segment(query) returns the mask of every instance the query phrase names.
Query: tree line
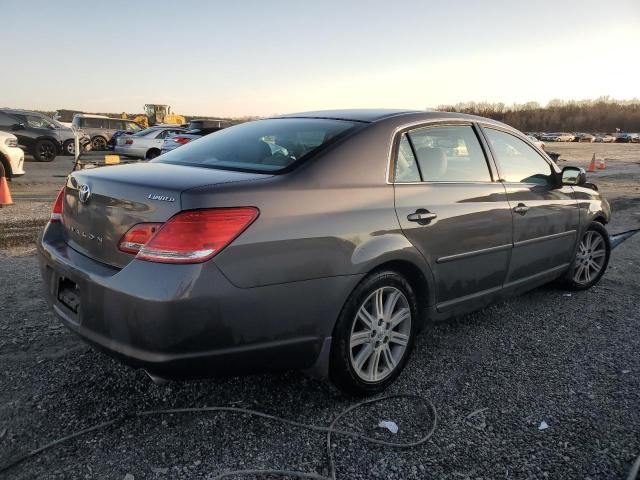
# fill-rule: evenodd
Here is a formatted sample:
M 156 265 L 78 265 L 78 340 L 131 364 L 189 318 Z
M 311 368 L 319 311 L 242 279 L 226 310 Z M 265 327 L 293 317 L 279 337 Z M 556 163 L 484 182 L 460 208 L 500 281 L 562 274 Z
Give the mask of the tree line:
M 437 110 L 472 114 L 491 118 L 508 124 L 522 131 L 533 132 L 553 132 L 557 131 L 603 133 L 613 133 L 618 129 L 623 132 L 640 132 L 640 100 L 636 99 L 628 100 L 616 100 L 605 96 L 594 100 L 567 101 L 561 100 L 552 100 L 545 107 L 536 102 L 508 105 L 501 103 L 477 102 L 465 102 L 452 105 L 440 105 Z

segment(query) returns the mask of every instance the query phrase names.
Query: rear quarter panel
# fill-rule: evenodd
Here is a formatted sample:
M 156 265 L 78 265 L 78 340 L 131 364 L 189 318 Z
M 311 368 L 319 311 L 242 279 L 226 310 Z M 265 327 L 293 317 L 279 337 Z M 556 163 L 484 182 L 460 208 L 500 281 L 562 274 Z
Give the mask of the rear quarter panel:
M 326 277 L 365 274 L 385 262 L 401 260 L 410 262 L 424 270 L 426 266 L 421 256 L 401 232 L 394 207 L 394 188 L 385 181 L 390 136 L 386 130 L 371 126 L 320 156 L 300 166 L 292 172 L 264 180 L 192 189 L 182 194 L 182 204 L 184 209 L 213 207 L 254 206 L 260 208 L 260 216 L 244 233 L 213 259 L 225 276 L 237 287 L 247 288 Z

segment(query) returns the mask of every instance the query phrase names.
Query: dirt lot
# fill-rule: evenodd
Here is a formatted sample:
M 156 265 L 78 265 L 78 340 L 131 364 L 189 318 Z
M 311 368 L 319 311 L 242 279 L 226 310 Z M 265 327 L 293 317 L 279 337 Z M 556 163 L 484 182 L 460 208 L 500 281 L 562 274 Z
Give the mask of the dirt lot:
M 608 272 L 598 286 L 589 291 L 570 295 L 548 286 L 450 322 L 430 327 L 420 338 L 408 367 L 389 393 L 410 393 L 428 396 L 438 409 L 439 421 L 434 436 L 423 446 L 407 450 L 389 450 L 341 437 L 332 440 L 339 478 L 410 478 L 467 479 L 520 478 L 597 479 L 624 478 L 640 449 L 640 260 L 640 234 L 614 250 Z M 51 164 L 26 163 L 27 175 L 11 183 L 15 206 L 0 209 L 0 466 L 22 453 L 83 428 L 136 411 L 161 408 L 230 405 L 252 408 L 323 426 L 350 403 L 325 385 L 296 373 L 155 385 L 144 376 L 90 349 L 60 325 L 44 303 L 32 243 L 48 215 L 51 202 L 72 164 L 68 157 L 60 157 Z M 5 473 L 3 478 L 118 478 L 213 478 L 217 473 L 237 468 L 286 468 L 327 474 L 323 435 L 233 414 L 190 414 L 132 419 L 59 445 Z M 611 201 L 615 217 L 608 229 L 615 232 L 640 227 L 640 144 L 548 144 L 548 149 L 562 153 L 560 165 L 586 166 L 593 153 L 606 160 L 607 168 L 589 177 Z M 421 421 L 407 403 L 400 402 L 350 415 L 341 425 L 395 441 L 408 438 Z M 396 436 L 375 427 L 381 419 L 394 420 L 401 429 Z M 542 421 L 549 427 L 539 430 Z

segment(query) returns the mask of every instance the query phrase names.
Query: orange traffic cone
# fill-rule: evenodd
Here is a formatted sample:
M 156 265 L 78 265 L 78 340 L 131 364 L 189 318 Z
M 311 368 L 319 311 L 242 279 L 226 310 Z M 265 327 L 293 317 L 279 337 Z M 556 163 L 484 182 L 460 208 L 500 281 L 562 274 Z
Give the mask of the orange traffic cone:
M 595 153 L 594 153 L 591 161 L 587 170 L 587 172 L 595 172 L 596 170 L 596 158 Z
M 603 170 L 606 168 L 605 161 L 603 157 L 598 164 L 598 169 Z
M 7 205 L 12 205 L 13 203 L 6 178 L 4 176 L 4 171 L 2 171 L 3 176 L 0 176 L 0 207 Z

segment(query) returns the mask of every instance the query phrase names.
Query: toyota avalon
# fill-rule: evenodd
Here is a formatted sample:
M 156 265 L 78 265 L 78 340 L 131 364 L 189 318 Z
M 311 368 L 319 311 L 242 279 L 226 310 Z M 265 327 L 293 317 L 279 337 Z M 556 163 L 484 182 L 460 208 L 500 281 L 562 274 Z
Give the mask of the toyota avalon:
M 303 113 L 249 122 L 218 131 L 146 163 L 77 171 L 67 177 L 39 242 L 39 257 L 48 299 L 61 321 L 91 344 L 126 363 L 162 378 L 190 378 L 284 369 L 300 369 L 330 380 L 344 392 L 365 396 L 385 389 L 402 372 L 419 331 L 425 324 L 474 310 L 500 297 L 517 294 L 554 280 L 569 289 L 587 289 L 599 281 L 607 266 L 611 247 L 604 226 L 610 219 L 610 206 L 585 179 L 584 169 L 558 166 L 523 134 L 497 121 L 462 114 L 388 110 L 346 110 Z

